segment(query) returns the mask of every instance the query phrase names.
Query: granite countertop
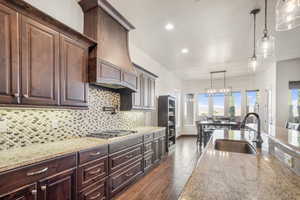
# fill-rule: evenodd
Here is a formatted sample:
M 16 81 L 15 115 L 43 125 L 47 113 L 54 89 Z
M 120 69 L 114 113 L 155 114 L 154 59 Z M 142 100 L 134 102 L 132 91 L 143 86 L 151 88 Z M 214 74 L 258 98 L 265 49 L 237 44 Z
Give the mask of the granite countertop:
M 110 143 L 136 136 L 138 135 L 142 135 L 146 133 L 158 131 L 165 129 L 161 127 L 138 127 L 134 129 L 137 133 L 126 136 L 117 137 L 112 139 L 103 139 L 88 137 L 76 138 L 57 142 L 42 144 L 38 144 L 32 145 L 25 147 L 7 150 L 0 151 L 0 172 L 6 171 L 12 169 L 23 166 L 28 165 L 52 158 L 70 153 L 78 152 L 78 151 L 103 145 L 107 145 Z
M 271 139 L 283 145 L 291 151 L 292 151 L 300 155 L 300 132 L 298 131 L 288 129 L 279 127 L 278 126 L 270 125 L 268 129 L 269 130 L 267 134 L 269 137 Z M 257 125 L 253 124 L 247 124 L 247 128 L 248 127 L 253 130 L 257 130 Z
M 204 151 L 182 193 L 180 199 L 185 200 L 251 200 L 255 199 L 260 200 L 295 200 L 300 199 L 300 177 L 283 165 L 275 158 L 268 153 L 268 136 L 263 134 L 264 141 L 262 151 L 254 155 L 226 152 L 214 150 L 214 143 L 216 139 L 252 140 L 253 134 L 246 130 L 236 131 L 229 131 L 221 130 L 215 132 Z

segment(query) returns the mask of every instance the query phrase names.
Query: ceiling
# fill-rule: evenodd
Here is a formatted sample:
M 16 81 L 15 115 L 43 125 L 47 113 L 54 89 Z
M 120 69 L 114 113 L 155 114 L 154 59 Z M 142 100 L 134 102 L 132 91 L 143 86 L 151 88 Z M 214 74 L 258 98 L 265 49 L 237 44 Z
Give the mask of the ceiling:
M 249 14 L 250 10 L 257 7 L 263 8 L 264 4 L 264 0 L 153 0 L 132 0 L 128 1 L 120 0 L 109 0 L 113 6 L 123 14 L 131 23 L 135 25 L 136 29 L 130 33 L 130 42 L 145 52 L 184 80 L 203 79 L 208 79 L 210 71 L 221 70 L 227 70 L 228 76 L 240 76 L 252 73 L 247 66 L 248 59 L 252 54 L 252 19 Z M 281 60 L 300 57 L 300 28 L 291 31 L 278 33 L 274 31 L 275 11 L 276 0 L 269 0 L 269 23 L 272 33 L 276 38 L 276 59 Z M 263 19 L 264 12 L 260 12 L 258 19 L 258 29 L 257 33 L 260 38 L 262 34 L 264 18 Z M 171 31 L 166 31 L 164 27 L 169 22 L 174 24 L 175 28 Z M 189 48 L 189 54 L 182 54 L 180 50 L 184 48 Z

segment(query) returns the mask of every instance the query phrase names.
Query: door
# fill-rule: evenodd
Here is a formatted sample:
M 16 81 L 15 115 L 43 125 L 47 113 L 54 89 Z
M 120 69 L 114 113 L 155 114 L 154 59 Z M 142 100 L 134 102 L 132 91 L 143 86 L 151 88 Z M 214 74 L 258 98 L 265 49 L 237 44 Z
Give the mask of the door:
M 47 178 L 39 182 L 38 199 L 41 200 L 74 200 L 75 198 L 75 189 L 76 185 L 75 176 L 75 170 L 71 170 L 56 176 L 48 178 Z
M 18 32 L 18 15 L 15 11 L 0 4 L 0 64 L 0 104 L 4 104 L 19 103 L 19 55 Z
M 1 195 L 0 193 L 0 200 L 36 200 L 37 191 L 36 184 L 31 184 L 33 185 L 28 185 L 21 188 L 15 190 L 7 194 Z
M 59 73 L 59 33 L 46 26 L 43 25 L 29 18 L 22 16 L 21 29 L 21 41 L 22 47 L 21 51 L 22 59 L 22 104 L 37 105 L 59 105 Z
M 61 105 L 68 106 L 87 106 L 88 100 L 88 91 L 87 70 L 88 46 L 80 43 L 65 36 L 61 35 L 61 95 Z

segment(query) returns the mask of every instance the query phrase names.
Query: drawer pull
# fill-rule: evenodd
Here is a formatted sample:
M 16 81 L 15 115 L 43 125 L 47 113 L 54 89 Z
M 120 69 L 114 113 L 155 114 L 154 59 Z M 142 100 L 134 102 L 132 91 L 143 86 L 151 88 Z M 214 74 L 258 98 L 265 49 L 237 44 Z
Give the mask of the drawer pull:
M 35 196 L 37 194 L 37 190 L 35 189 L 34 188 L 31 192 L 31 194 Z
M 128 177 L 134 175 L 134 173 L 132 172 L 130 173 L 126 173 L 125 176 Z
M 95 153 L 91 153 L 90 156 L 97 156 L 101 154 L 101 152 L 97 152 Z
M 25 98 L 29 98 L 29 95 L 25 94 L 22 96 Z
M 27 176 L 31 176 L 38 175 L 44 173 L 48 171 L 48 167 L 47 167 L 43 169 L 38 171 L 33 172 L 29 172 L 28 171 Z
M 42 186 L 41 185 L 41 190 L 44 191 L 46 191 L 47 187 L 46 185 Z
M 101 169 L 99 169 L 94 171 L 88 172 L 88 174 L 93 175 L 97 174 L 101 172 Z
M 94 196 L 89 198 L 89 200 L 94 200 L 100 197 L 101 195 L 101 193 L 98 194 Z

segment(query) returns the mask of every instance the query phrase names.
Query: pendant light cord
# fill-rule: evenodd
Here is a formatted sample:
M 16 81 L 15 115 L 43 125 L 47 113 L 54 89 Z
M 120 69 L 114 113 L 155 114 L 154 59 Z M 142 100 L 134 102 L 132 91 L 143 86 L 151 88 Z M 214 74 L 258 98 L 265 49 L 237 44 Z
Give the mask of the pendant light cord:
M 253 14 L 254 18 L 254 35 L 253 44 L 254 46 L 253 57 L 256 57 L 256 13 Z
M 268 5 L 267 0 L 265 0 L 265 26 L 264 35 L 267 36 L 268 29 L 267 24 L 267 20 L 268 16 L 267 13 Z

